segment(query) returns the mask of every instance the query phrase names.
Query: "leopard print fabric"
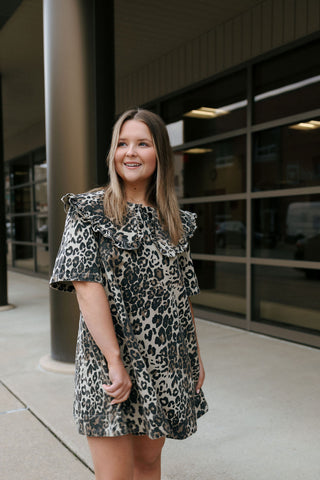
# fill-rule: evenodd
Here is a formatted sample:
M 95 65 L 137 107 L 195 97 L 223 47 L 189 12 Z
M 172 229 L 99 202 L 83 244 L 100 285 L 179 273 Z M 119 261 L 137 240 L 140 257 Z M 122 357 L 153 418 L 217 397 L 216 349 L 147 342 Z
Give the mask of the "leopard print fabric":
M 189 304 L 188 297 L 200 293 L 190 254 L 188 240 L 195 230 L 195 215 L 188 212 L 180 211 L 185 233 L 178 245 L 173 246 L 161 226 L 156 209 L 136 204 L 128 204 L 128 213 L 122 227 L 115 226 L 103 213 L 103 191 L 78 195 L 69 194 L 62 198 L 68 212 L 64 233 L 50 282 L 52 288 L 68 292 L 74 291 L 72 281 L 91 281 L 101 283 L 109 300 L 112 316 L 122 358 L 133 384 L 129 399 L 121 404 L 111 405 L 111 399 L 102 388 L 102 384 L 109 382 L 107 362 L 88 330 L 81 314 L 77 341 L 74 415 L 80 433 L 90 436 L 146 435 L 154 439 L 163 436 L 176 439 L 186 438 L 196 431 L 198 418 L 207 411 L 207 404 L 202 391 L 196 395 L 195 388 L 199 373 L 196 337 Z

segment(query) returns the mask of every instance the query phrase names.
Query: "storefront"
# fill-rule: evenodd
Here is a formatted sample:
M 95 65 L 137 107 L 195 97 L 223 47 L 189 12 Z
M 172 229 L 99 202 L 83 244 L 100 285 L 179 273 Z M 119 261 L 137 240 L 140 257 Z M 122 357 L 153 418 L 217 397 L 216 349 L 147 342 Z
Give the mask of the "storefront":
M 254 62 L 182 93 L 149 105 L 159 112 L 167 123 L 175 153 L 176 173 L 176 186 L 182 207 L 197 213 L 199 226 L 192 242 L 192 251 L 202 293 L 193 299 L 199 316 L 247 329 L 320 346 L 320 298 L 318 294 L 320 278 L 320 83 L 319 57 L 320 41 L 315 41 L 275 56 L 269 56 L 258 62 Z
M 115 85 L 116 113 L 135 105 L 142 105 L 159 113 L 166 122 L 174 151 L 177 192 L 181 207 L 198 213 L 198 227 L 191 246 L 202 294 L 193 299 L 197 315 L 206 319 L 314 346 L 320 347 L 320 124 L 320 15 L 320 0 L 289 2 L 249 0 L 245 2 L 229 2 L 223 12 L 219 1 L 207 2 L 205 9 L 197 11 L 197 24 L 189 31 L 194 2 L 173 2 L 159 10 L 157 2 L 115 2 L 115 58 Z M 47 184 L 56 185 L 76 192 L 96 186 L 94 177 L 97 165 L 103 168 L 104 154 L 98 153 L 95 126 L 101 124 L 102 113 L 97 114 L 98 97 L 95 71 L 91 78 L 89 69 L 102 64 L 107 52 L 112 55 L 111 41 L 103 43 L 97 34 L 95 49 L 91 50 L 95 31 L 89 15 L 99 17 L 95 8 L 111 8 L 111 3 L 82 1 L 54 3 L 24 0 L 1 32 L 6 43 L 2 74 L 16 61 L 17 78 L 3 75 L 4 124 L 7 248 L 8 268 L 47 277 L 50 269 L 48 233 L 55 235 L 57 246 L 63 226 L 64 215 L 57 197 L 47 206 Z M 59 54 L 55 59 L 45 50 L 57 83 L 47 82 L 47 92 L 62 92 L 57 101 L 46 102 L 47 107 L 60 106 L 48 117 L 55 119 L 56 130 L 45 127 L 43 92 L 43 69 L 42 44 L 43 28 L 42 5 L 52 8 L 52 13 L 81 21 L 57 34 L 57 28 L 44 26 L 54 52 L 62 33 L 68 46 L 76 39 L 69 57 Z M 69 65 L 77 57 L 80 73 L 65 83 Z M 73 136 L 75 140 L 55 155 L 49 150 L 65 137 L 69 139 Z M 28 60 L 21 58 L 22 47 L 16 48 L 17 31 L 23 40 Z M 53 306 L 52 310 L 60 318 L 66 307 L 61 304 L 61 311 Z M 136 21 L 134 29 L 128 29 L 127 18 Z M 28 89 L 18 88 L 23 75 Z M 50 240 L 50 250 L 54 256 L 56 246 Z M 100 22 L 101 31 L 105 31 L 104 16 Z M 52 175 L 47 167 L 45 148 Z M 32 18 L 33 24 L 32 36 L 29 27 Z M 75 168 L 80 157 L 81 168 Z M 179 25 L 174 24 L 179 13 Z M 73 88 L 80 78 L 78 89 Z
M 49 272 L 48 237 L 48 215 L 47 192 L 47 168 L 45 151 L 44 147 L 6 162 L 5 173 L 7 252 L 7 264 L 9 268 L 28 273 L 34 273 L 48 277 Z

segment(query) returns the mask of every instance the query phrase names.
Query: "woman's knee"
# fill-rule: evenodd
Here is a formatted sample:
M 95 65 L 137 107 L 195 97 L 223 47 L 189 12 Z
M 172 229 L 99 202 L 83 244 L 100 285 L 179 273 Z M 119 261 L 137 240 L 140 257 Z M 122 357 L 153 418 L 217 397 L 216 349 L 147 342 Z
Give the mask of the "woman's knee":
M 138 466 L 144 469 L 152 469 L 159 464 L 161 457 L 162 449 L 165 441 L 164 437 L 159 439 L 153 440 L 148 437 L 139 437 L 134 439 L 133 443 L 134 445 L 134 460 L 135 466 Z
M 93 460 L 96 480 L 129 480 L 133 479 L 134 460 L 133 455 L 132 441 L 130 436 L 125 436 L 121 437 L 87 437 Z

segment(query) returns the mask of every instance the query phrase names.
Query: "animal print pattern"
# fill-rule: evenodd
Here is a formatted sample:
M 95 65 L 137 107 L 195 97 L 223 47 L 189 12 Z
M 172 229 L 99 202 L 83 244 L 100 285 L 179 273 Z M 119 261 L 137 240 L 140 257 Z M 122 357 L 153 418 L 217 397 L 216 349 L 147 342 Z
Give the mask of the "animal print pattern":
M 71 281 L 91 281 L 101 283 L 109 300 L 112 316 L 122 358 L 133 384 L 129 399 L 121 404 L 110 405 L 112 399 L 102 388 L 102 384 L 109 382 L 107 361 L 94 341 L 80 313 L 79 331 L 77 340 L 74 415 L 80 433 L 90 436 L 146 435 L 154 439 L 164 436 L 169 438 L 184 439 L 196 431 L 198 418 L 206 412 L 208 407 L 202 391 L 196 395 L 195 388 L 199 374 L 199 363 L 196 338 L 188 298 L 198 293 L 199 289 L 190 254 L 188 241 L 196 228 L 195 213 L 180 211 L 185 234 L 178 245 L 174 246 L 161 226 L 156 209 L 128 202 L 128 213 L 122 226 L 117 226 L 105 216 L 103 209 L 103 191 L 78 195 L 68 194 L 63 198 L 68 214 L 61 244 L 50 283 L 53 288 L 69 292 L 75 291 Z

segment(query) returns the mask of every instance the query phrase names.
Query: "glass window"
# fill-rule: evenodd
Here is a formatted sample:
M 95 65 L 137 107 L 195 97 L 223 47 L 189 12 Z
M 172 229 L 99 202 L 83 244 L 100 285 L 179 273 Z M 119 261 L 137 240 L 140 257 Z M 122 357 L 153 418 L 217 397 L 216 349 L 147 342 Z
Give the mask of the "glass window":
M 45 160 L 43 161 L 45 162 L 38 165 L 34 165 L 34 178 L 35 182 L 41 181 L 45 181 L 47 178 L 47 164 Z
M 198 253 L 238 256 L 244 256 L 246 245 L 246 204 L 244 200 L 242 201 L 231 201 L 193 204 L 183 205 L 183 209 L 195 212 L 198 216 L 197 221 L 198 228 L 191 240 L 191 247 L 193 252 Z
M 192 297 L 192 303 L 197 306 L 202 307 L 209 308 L 213 310 L 236 315 L 240 317 L 244 317 L 246 313 L 245 269 L 245 265 L 226 262 L 214 262 L 198 260 L 194 260 L 195 269 L 198 277 L 201 294 Z
M 11 185 L 17 185 L 30 182 L 31 178 L 30 177 L 31 168 L 30 170 L 30 157 L 27 155 L 17 159 L 12 162 L 10 170 L 11 178 Z
M 37 272 L 47 274 L 49 273 L 49 254 L 48 247 L 39 247 L 39 245 L 36 249 Z
M 177 194 L 181 198 L 195 197 L 199 196 L 227 194 L 244 192 L 246 187 L 246 141 L 245 136 L 239 136 L 222 141 L 203 145 L 204 146 L 174 152 Z
M 6 214 L 10 214 L 10 205 L 11 207 L 10 198 L 10 191 L 8 190 L 6 191 L 5 192 L 5 210 Z
M 33 240 L 32 221 L 32 216 L 27 215 L 29 216 L 23 216 L 13 217 L 13 238 L 17 241 L 32 242 Z
M 246 108 L 247 104 L 246 95 L 246 71 L 243 70 L 225 78 L 216 81 L 208 85 L 198 88 L 173 99 L 163 102 L 161 114 L 167 125 L 181 120 L 183 121 L 182 133 L 183 143 L 193 140 L 241 128 L 246 126 Z
M 320 261 L 320 195 L 306 195 L 299 196 L 257 199 L 253 201 L 253 255 L 257 257 L 276 258 L 295 260 Z
M 254 266 L 253 271 L 254 299 L 253 320 L 278 326 L 292 327 L 296 329 L 311 330 L 319 334 L 320 328 L 320 298 L 319 294 L 320 278 L 320 264 L 318 271 L 313 271 L 311 276 L 308 271 L 304 271 L 285 267 Z
M 8 164 L 5 164 L 5 188 L 7 191 L 10 187 L 10 179 L 9 168 Z
M 40 215 L 39 214 L 36 218 L 36 233 L 35 231 L 36 237 L 36 241 L 37 243 L 48 244 L 48 217 Z
M 315 118 L 307 121 L 287 126 L 275 128 L 259 132 L 254 135 L 253 162 L 253 190 L 257 191 L 275 189 L 320 185 L 320 118 Z
M 47 192 L 47 182 L 41 182 L 34 185 L 35 193 L 35 206 L 37 211 L 42 212 L 46 212 L 48 211 Z
M 15 244 L 14 247 L 14 267 L 18 268 L 23 269 L 34 271 L 34 258 L 33 247 L 29 245 L 23 245 Z
M 315 109 L 320 107 L 320 76 L 318 59 L 319 55 L 320 41 L 314 42 L 258 64 L 254 69 L 253 81 L 254 87 L 254 119 L 255 123 L 267 121 Z
M 7 217 L 6 220 L 6 238 L 9 239 L 13 238 L 14 234 L 14 225 L 10 217 Z
M 12 244 L 9 240 L 7 243 L 7 254 L 6 256 L 7 266 L 10 267 L 12 266 Z
M 11 207 L 13 213 L 17 213 L 32 212 L 32 186 L 27 186 L 23 187 L 16 188 L 11 190 Z

